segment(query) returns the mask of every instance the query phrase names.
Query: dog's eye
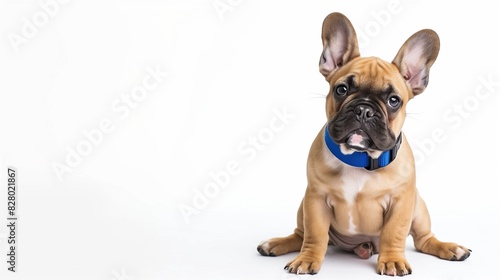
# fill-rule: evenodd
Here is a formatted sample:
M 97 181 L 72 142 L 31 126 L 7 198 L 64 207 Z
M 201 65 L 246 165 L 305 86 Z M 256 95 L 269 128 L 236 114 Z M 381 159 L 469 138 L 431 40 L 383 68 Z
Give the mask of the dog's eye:
M 401 103 L 401 99 L 397 96 L 391 96 L 388 100 L 388 105 L 394 108 L 398 107 Z
M 344 96 L 348 93 L 348 89 L 347 85 L 343 84 L 339 84 L 341 85 L 337 85 L 335 89 L 335 93 L 340 96 Z

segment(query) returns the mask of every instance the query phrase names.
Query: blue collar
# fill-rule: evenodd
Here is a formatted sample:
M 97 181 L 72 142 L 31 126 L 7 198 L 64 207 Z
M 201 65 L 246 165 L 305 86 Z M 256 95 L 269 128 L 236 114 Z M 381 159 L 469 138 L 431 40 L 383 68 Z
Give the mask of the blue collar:
M 388 165 L 396 158 L 399 149 L 402 141 L 402 133 L 399 135 L 395 145 L 392 149 L 383 152 L 378 159 L 374 159 L 369 156 L 367 152 L 355 152 L 351 154 L 347 155 L 343 154 L 340 149 L 340 145 L 337 144 L 332 140 L 328 130 L 328 125 L 325 125 L 324 134 L 324 140 L 327 146 L 333 155 L 338 158 L 342 162 L 355 167 L 362 167 L 370 171 L 375 170 Z

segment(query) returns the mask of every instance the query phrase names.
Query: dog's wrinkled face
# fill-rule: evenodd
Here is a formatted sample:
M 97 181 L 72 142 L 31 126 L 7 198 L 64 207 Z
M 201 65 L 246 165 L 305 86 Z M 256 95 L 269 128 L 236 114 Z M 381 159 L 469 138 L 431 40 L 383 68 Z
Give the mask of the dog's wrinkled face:
M 405 117 L 405 107 L 410 97 L 411 90 L 406 84 L 398 69 L 395 65 L 376 58 L 361 58 L 357 57 L 330 77 L 330 92 L 327 98 L 328 129 L 333 140 L 340 145 L 343 153 L 347 154 L 357 151 L 368 151 L 376 156 L 377 152 L 391 149 L 395 144 L 396 140 L 400 133 Z
M 429 77 L 429 70 L 437 57 L 439 50 L 439 38 L 433 30 L 422 30 L 414 34 L 403 44 L 392 63 L 387 62 L 375 57 L 360 57 L 355 30 L 349 20 L 340 13 L 332 13 L 324 20 L 322 33 L 323 51 L 320 57 L 319 66 L 320 71 L 330 84 L 330 91 L 326 101 L 327 125 L 332 139 L 340 146 L 343 153 L 348 154 L 358 151 L 366 151 L 374 158 L 378 158 L 383 151 L 391 149 L 395 144 L 401 131 L 406 114 L 405 108 L 409 100 L 423 92 L 428 83 Z

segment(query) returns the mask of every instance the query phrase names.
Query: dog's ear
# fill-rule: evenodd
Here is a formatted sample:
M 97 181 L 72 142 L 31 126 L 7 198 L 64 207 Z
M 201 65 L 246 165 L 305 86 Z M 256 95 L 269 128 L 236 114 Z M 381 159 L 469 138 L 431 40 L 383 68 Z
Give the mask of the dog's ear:
M 429 80 L 429 71 L 437 57 L 440 47 L 440 43 L 438 35 L 432 30 L 428 29 L 424 29 L 412 35 L 403 45 L 397 54 L 392 63 L 396 65 L 404 79 L 408 82 L 412 89 L 415 96 L 423 92 L 427 85 Z
M 350 21 L 342 13 L 330 13 L 325 19 L 323 23 L 322 32 L 323 51 L 320 58 L 319 65 L 319 70 L 326 78 L 329 74 L 338 70 L 343 65 L 347 63 L 352 59 L 360 55 L 355 31 Z

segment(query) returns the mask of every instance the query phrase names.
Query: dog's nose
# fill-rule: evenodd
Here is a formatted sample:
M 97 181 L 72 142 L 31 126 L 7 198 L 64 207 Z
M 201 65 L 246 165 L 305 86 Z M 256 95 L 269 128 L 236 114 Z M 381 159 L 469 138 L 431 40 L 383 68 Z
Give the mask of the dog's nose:
M 370 120 L 375 114 L 373 107 L 372 107 L 369 105 L 363 104 L 361 104 L 355 107 L 355 112 L 357 116 L 358 121 L 363 121 Z

